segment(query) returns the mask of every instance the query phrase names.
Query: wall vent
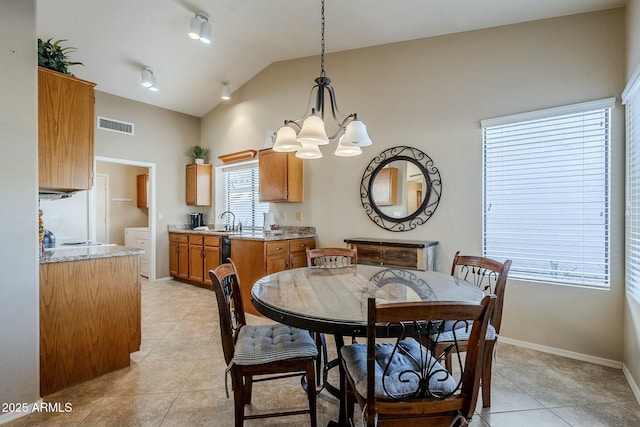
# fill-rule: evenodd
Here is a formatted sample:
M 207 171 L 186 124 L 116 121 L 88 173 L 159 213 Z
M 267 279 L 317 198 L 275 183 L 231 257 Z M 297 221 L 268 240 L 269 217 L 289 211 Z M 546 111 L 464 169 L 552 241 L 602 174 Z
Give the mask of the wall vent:
M 99 116 L 97 116 L 97 128 L 103 130 L 121 133 L 133 136 L 134 134 L 134 124 L 121 121 Z

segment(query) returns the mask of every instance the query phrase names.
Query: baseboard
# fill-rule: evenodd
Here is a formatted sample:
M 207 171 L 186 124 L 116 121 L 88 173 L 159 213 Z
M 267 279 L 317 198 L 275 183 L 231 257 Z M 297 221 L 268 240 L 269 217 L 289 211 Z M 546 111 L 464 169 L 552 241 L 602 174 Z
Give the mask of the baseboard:
M 40 399 L 33 403 L 29 404 L 25 410 L 20 412 L 8 412 L 0 415 L 0 425 L 4 424 L 32 413 L 34 410 L 35 405 L 40 405 L 44 400 Z
M 619 369 L 623 368 L 622 362 L 598 357 L 551 347 L 541 345 L 500 336 L 498 343 L 502 342 L 513 345 L 543 352 L 561 356 L 573 359 L 587 362 L 609 367 Z
M 156 278 L 154 282 L 162 282 L 174 280 L 172 276 L 166 276 L 168 277 Z
M 640 405 L 640 388 L 636 382 L 628 369 L 625 364 L 623 364 L 622 369 L 623 373 L 625 376 L 634 395 L 634 396 Z

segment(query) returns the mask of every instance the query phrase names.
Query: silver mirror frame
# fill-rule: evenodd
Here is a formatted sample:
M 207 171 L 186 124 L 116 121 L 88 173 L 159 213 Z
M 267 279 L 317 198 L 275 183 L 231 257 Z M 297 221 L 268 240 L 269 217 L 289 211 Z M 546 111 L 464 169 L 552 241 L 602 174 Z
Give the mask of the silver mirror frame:
M 383 151 L 370 162 L 363 174 L 360 187 L 360 193 L 362 205 L 370 219 L 381 228 L 395 232 L 400 232 L 412 230 L 426 222 L 433 214 L 438 206 L 442 192 L 442 183 L 440 174 L 433 161 L 430 157 L 420 150 L 409 146 L 396 146 Z M 391 217 L 383 212 L 375 205 L 371 196 L 373 183 L 378 172 L 389 163 L 399 160 L 405 160 L 412 163 L 418 167 L 424 176 L 427 188 L 422 203 L 416 211 L 407 216 L 399 218 Z

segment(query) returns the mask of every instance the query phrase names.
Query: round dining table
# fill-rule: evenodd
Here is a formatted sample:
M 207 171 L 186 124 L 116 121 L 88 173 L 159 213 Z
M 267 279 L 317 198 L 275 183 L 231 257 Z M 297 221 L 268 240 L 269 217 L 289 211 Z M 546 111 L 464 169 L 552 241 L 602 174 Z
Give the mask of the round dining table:
M 391 303 L 415 301 L 439 301 L 480 302 L 484 296 L 483 291 L 471 283 L 443 273 L 385 266 L 357 264 L 349 267 L 339 268 L 327 268 L 305 267 L 281 271 L 261 278 L 253 286 L 251 291 L 252 303 L 258 312 L 274 321 L 312 331 L 330 334 L 335 337 L 338 359 L 329 362 L 329 367 L 338 366 L 340 370 L 340 385 L 336 387 L 326 382 L 327 361 L 325 361 L 325 383 L 322 387 L 341 400 L 338 424 L 332 421 L 329 425 L 346 425 L 346 405 L 342 386 L 344 375 L 340 361 L 340 348 L 344 345 L 343 336 L 366 336 L 367 324 L 367 302 L 369 297 L 375 297 L 377 303 Z
M 267 317 L 282 323 L 314 331 L 336 335 L 355 336 L 365 336 L 367 323 L 367 301 L 369 297 L 375 297 L 378 303 L 384 303 L 418 301 L 441 301 L 480 302 L 484 295 L 483 291 L 471 283 L 443 273 L 393 267 L 358 264 L 352 267 L 338 268 L 323 268 L 305 267 L 281 271 L 259 279 L 252 288 L 252 302 L 258 312 Z

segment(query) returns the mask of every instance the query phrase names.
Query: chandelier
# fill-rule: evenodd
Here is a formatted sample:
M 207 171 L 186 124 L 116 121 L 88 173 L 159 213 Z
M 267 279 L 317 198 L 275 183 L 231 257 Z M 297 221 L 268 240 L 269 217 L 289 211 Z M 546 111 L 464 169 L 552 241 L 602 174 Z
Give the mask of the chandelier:
M 309 105 L 303 117 L 295 120 L 285 120 L 284 125 L 277 132 L 273 150 L 283 152 L 296 152 L 296 156 L 305 159 L 314 159 L 323 157 L 319 146 L 338 141 L 334 154 L 338 156 L 354 156 L 362 153 L 361 147 L 368 146 L 372 144 L 367 132 L 365 124 L 358 119 L 357 113 L 343 115 L 338 109 L 335 95 L 330 78 L 326 76 L 324 66 L 325 40 L 325 29 L 324 0 L 321 0 L 321 69 L 320 76 L 315 79 L 316 84 L 312 88 L 309 100 Z M 325 95 L 328 95 L 329 100 L 327 109 L 330 108 L 332 118 L 339 127 L 335 134 L 328 136 L 325 126 Z M 315 91 L 315 107 L 310 106 Z

